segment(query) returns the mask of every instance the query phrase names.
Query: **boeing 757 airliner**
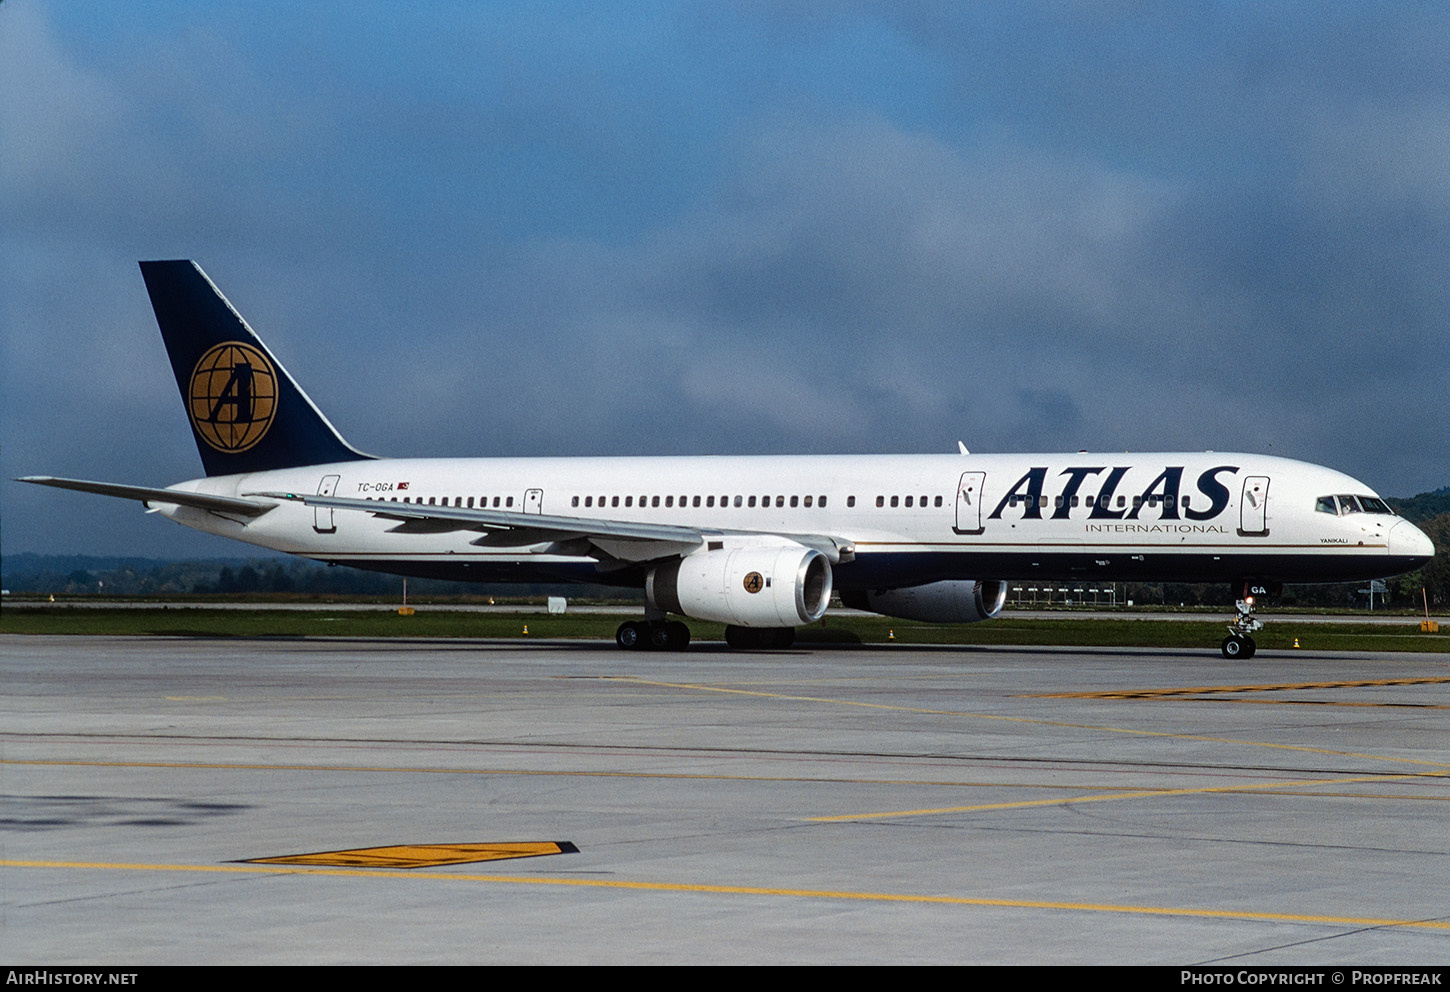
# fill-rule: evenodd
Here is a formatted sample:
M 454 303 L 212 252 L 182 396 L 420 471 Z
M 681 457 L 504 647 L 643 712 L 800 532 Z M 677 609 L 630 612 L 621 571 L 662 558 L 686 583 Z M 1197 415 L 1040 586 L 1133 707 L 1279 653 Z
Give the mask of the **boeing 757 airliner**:
M 364 455 L 347 443 L 194 261 L 142 261 L 141 269 L 204 465 L 205 477 L 163 488 L 31 476 L 22 481 L 138 500 L 150 510 L 198 530 L 317 560 L 398 574 L 484 582 L 592 582 L 644 590 L 645 616 L 618 627 L 620 647 L 681 649 L 689 643 L 689 627 L 669 615 L 725 623 L 728 643 L 738 647 L 784 647 L 792 642 L 795 627 L 821 619 L 835 590 L 845 604 L 889 616 L 937 623 L 994 619 L 1004 606 L 1008 580 L 1231 582 L 1238 591 L 1238 612 L 1221 647 L 1225 657 L 1253 656 L 1254 598 L 1287 582 L 1333 582 L 1391 576 L 1426 564 L 1435 551 L 1429 539 L 1363 483 L 1329 468 L 1276 457 L 1220 453 L 925 455 L 837 456 L 385 459 Z

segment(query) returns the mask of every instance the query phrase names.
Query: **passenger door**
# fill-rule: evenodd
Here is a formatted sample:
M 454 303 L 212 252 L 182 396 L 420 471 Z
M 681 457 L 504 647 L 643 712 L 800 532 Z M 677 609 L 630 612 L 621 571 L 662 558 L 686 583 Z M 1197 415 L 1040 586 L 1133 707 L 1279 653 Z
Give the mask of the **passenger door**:
M 334 511 L 330 508 L 314 507 L 314 530 L 318 533 L 335 533 L 336 529 L 334 517 Z M 317 495 L 329 497 L 336 495 L 337 490 L 340 479 L 340 475 L 327 475 L 322 478 L 317 489 Z
M 956 499 L 956 516 L 954 532 L 961 535 L 979 535 L 984 532 L 982 502 L 982 496 L 985 483 L 985 472 L 964 472 L 959 482 Z
M 1267 502 L 1270 478 L 1253 475 L 1245 479 L 1241 496 L 1240 509 L 1241 518 L 1238 532 L 1239 536 L 1268 536 L 1267 513 Z

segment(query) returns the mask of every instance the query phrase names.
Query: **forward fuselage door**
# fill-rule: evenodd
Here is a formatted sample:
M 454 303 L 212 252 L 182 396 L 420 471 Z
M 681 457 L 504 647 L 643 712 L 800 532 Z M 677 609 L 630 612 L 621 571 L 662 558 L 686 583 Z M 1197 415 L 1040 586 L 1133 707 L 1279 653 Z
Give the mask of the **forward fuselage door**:
M 523 513 L 542 514 L 542 505 L 543 489 L 527 489 L 524 495 L 523 504 Z
M 982 498 L 985 481 L 985 472 L 975 471 L 963 473 L 959 482 L 956 500 L 956 519 L 954 527 L 955 534 L 978 535 L 984 532 Z
M 314 530 L 319 533 L 335 533 L 336 529 L 334 518 L 334 511 L 330 508 L 314 507 Z M 336 495 L 337 490 L 340 479 L 340 475 L 327 475 L 322 478 L 317 489 L 317 495 L 330 497 Z
M 1240 509 L 1241 518 L 1239 532 L 1239 536 L 1264 536 L 1268 535 L 1267 516 L 1267 500 L 1270 478 L 1261 476 L 1252 476 L 1245 479 L 1241 496 Z

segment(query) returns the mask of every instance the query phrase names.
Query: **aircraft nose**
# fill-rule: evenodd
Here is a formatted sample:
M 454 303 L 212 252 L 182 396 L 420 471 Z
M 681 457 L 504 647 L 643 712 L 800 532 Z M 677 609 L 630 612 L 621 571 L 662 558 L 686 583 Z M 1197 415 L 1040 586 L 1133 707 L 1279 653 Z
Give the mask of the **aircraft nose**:
M 1411 567 L 1417 567 L 1429 561 L 1434 555 L 1435 551 L 1433 543 L 1419 528 L 1407 521 L 1401 521 L 1392 528 L 1388 537 L 1388 551 L 1394 557 L 1415 559 Z

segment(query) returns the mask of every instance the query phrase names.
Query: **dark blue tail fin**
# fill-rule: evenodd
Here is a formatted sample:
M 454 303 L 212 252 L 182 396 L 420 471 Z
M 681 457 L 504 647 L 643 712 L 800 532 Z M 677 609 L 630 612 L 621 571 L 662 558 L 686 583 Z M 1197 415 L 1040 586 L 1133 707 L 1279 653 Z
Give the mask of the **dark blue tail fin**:
M 227 475 L 370 458 L 348 445 L 195 262 L 188 260 L 139 262 L 207 476 Z

